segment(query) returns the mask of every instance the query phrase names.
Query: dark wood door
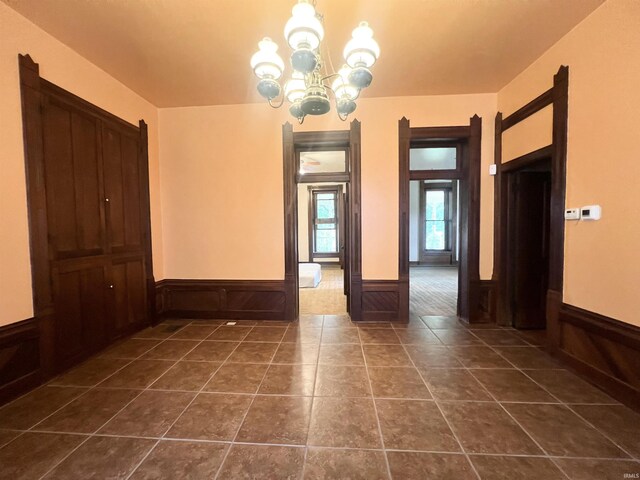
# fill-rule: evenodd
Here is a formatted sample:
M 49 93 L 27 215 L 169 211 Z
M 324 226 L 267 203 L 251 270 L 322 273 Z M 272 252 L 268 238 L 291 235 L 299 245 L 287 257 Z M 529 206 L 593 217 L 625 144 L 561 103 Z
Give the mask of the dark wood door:
M 148 322 L 146 254 L 143 230 L 145 210 L 146 178 L 142 171 L 139 131 L 134 127 L 111 122 L 91 113 L 84 104 L 53 94 L 44 96 L 42 112 L 44 170 L 49 258 L 51 269 L 51 284 L 53 288 L 55 370 L 63 370 L 102 348 L 115 339 L 127 334 Z
M 513 325 L 517 328 L 546 328 L 546 297 L 548 286 L 549 258 L 549 216 L 551 177 L 550 172 L 518 172 L 511 175 L 509 189 L 513 207 L 509 224 L 511 241 L 510 250 L 512 254 L 511 267 L 511 308 L 513 315 Z

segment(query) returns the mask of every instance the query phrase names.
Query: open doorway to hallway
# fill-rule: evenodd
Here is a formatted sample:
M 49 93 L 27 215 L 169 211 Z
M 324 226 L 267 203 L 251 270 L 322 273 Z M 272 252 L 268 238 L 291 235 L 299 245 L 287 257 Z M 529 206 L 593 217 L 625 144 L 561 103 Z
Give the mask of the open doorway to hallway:
M 346 193 L 347 183 L 325 182 L 314 182 L 313 184 L 305 183 L 298 183 L 298 266 L 300 314 L 347 314 L 344 264 L 347 220 L 346 222 Z M 344 169 L 346 152 L 342 150 L 317 152 L 304 152 L 300 154 L 300 170 L 302 182 L 306 173 Z
M 409 254 L 410 266 L 410 312 L 420 316 L 457 316 L 458 304 L 459 224 L 459 180 L 441 179 L 439 180 L 414 180 L 410 182 L 410 207 L 409 226 L 410 248 Z

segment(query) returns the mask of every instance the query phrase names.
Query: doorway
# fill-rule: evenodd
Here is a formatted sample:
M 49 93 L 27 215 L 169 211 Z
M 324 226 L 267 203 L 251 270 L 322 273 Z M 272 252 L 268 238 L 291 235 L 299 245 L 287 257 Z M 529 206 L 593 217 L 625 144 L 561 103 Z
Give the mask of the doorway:
M 414 180 L 410 182 L 410 228 L 410 311 L 419 316 L 457 316 L 459 247 L 459 180 L 441 179 L 439 180 Z M 425 149 L 416 150 L 412 149 L 412 154 L 421 153 Z M 431 149 L 438 154 L 439 149 Z
M 481 118 L 474 114 L 467 126 L 435 127 L 412 127 L 405 117 L 399 121 L 399 173 L 400 185 L 399 252 L 400 318 L 408 319 L 412 316 L 456 316 L 468 321 L 477 321 L 474 315 L 479 283 L 479 219 Z
M 502 169 L 506 195 L 504 208 L 506 212 L 506 236 L 505 283 L 506 289 L 505 318 L 510 325 L 519 329 L 546 329 L 547 292 L 549 287 L 549 264 L 551 200 L 551 157 L 536 160 L 528 164 L 503 164 Z
M 286 123 L 283 127 L 285 261 L 286 320 L 296 320 L 300 314 L 349 314 L 354 321 L 361 320 L 361 239 L 360 190 L 360 123 L 355 119 L 346 131 L 293 132 L 292 124 Z

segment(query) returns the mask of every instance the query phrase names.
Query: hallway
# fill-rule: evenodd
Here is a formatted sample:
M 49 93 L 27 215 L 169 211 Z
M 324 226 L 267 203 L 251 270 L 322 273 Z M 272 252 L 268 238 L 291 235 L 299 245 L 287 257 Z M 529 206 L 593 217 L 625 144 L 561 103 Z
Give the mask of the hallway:
M 295 478 L 412 479 L 622 479 L 624 474 L 640 473 L 640 417 L 558 365 L 540 349 L 536 337 L 510 329 L 465 326 L 452 317 L 414 317 L 409 324 L 373 324 L 356 326 L 344 316 L 305 316 L 297 323 L 237 321 L 235 326 L 224 326 L 222 321 L 168 321 L 139 333 L 49 383 L 0 409 L 0 479 L 172 478 L 265 479 Z

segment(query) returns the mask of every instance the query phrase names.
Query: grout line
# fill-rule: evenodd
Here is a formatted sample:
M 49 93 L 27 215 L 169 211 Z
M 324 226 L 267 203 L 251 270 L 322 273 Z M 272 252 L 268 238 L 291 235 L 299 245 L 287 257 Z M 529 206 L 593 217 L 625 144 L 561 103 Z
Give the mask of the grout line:
M 216 480 L 221 472 L 231 450 L 236 441 L 238 435 L 242 427 L 259 391 L 263 383 L 272 364 L 273 359 L 283 342 L 282 341 L 290 327 L 288 324 L 285 330 L 278 345 L 271 356 L 264 373 L 260 381 L 244 414 L 228 447 L 218 468 L 214 477 L 214 480 Z M 242 342 L 240 342 L 236 348 L 237 349 Z M 231 353 L 225 361 L 231 357 Z
M 381 425 L 380 418 L 375 398 L 374 397 L 373 389 L 367 360 L 362 343 L 362 339 L 360 333 L 360 329 L 358 329 L 358 335 L 360 339 L 360 346 L 362 353 L 364 361 L 364 365 L 371 394 L 371 400 L 373 404 L 375 416 L 382 448 L 384 453 L 383 454 L 385 460 L 385 464 L 387 468 L 388 479 L 393 479 L 389 460 L 386 451 L 385 440 L 382 431 Z
M 432 398 L 440 414 L 447 425 L 452 434 L 454 438 L 458 444 L 468 463 L 479 480 L 481 478 L 475 466 L 471 460 L 466 450 L 463 445 L 458 436 L 452 427 L 448 419 L 442 410 L 431 390 L 428 383 L 425 379 L 421 371 L 417 367 L 413 359 L 404 345 L 403 344 L 403 348 L 405 353 L 409 359 L 413 367 L 417 372 L 420 377 Z

